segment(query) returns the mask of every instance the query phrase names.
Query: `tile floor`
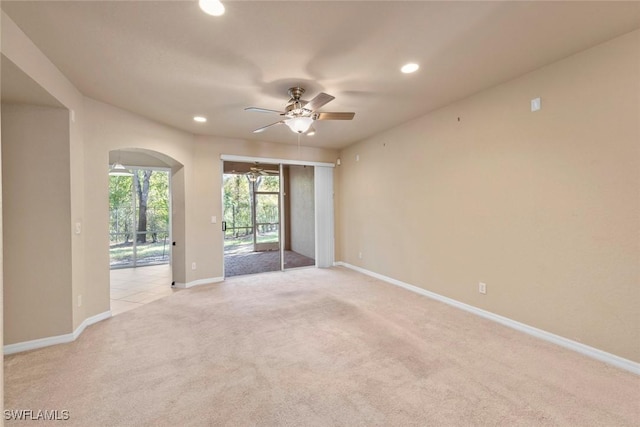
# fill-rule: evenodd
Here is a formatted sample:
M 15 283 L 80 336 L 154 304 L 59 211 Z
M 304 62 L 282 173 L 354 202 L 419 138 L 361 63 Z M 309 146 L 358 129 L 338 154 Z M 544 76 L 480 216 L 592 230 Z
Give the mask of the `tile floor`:
M 171 288 L 171 269 L 169 265 L 163 265 L 111 270 L 110 277 L 111 311 L 113 316 L 141 306 L 158 299 L 179 291 L 180 290 Z

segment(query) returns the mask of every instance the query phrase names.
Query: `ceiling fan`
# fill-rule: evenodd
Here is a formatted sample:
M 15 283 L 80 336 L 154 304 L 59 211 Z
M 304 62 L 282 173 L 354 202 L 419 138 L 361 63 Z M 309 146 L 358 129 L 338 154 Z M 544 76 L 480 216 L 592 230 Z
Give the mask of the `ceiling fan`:
M 272 126 L 283 124 L 287 125 L 294 133 L 304 133 L 311 135 L 314 131 L 311 125 L 316 120 L 352 120 L 355 115 L 355 112 L 317 112 L 316 110 L 336 98 L 325 93 L 321 93 L 309 101 L 299 99 L 306 90 L 300 87 L 293 87 L 288 90 L 290 98 L 287 103 L 284 111 L 280 111 L 256 107 L 247 107 L 244 111 L 249 111 L 280 114 L 283 118 L 277 122 L 258 128 L 252 132 L 259 133 Z
M 275 175 L 279 174 L 279 170 L 269 170 L 258 167 L 251 167 L 249 173 L 257 174 L 265 176 L 271 175 Z
M 257 180 L 260 176 L 279 175 L 279 170 L 275 170 L 265 169 L 259 166 L 258 162 L 256 162 L 256 166 L 250 167 L 249 171 L 244 174 L 248 176 L 249 180 L 253 182 Z

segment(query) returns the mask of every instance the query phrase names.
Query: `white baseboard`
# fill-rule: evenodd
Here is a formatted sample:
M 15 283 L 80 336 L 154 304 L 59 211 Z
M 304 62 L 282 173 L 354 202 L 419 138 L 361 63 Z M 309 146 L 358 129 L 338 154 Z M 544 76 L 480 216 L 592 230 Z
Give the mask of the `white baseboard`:
M 3 353 L 6 355 L 27 351 L 54 345 L 72 342 L 77 339 L 86 327 L 112 316 L 111 310 L 92 316 L 84 320 L 72 333 L 28 341 L 3 346 Z
M 214 283 L 222 282 L 224 279 L 224 277 L 218 277 L 214 278 L 211 278 L 201 279 L 185 283 L 176 282 L 174 286 L 174 287 L 184 289 L 189 288 L 195 286 Z
M 73 333 L 73 340 L 77 339 L 87 326 L 89 326 L 98 322 L 112 317 L 112 314 L 110 310 L 104 312 L 90 317 L 84 320 Z
M 640 363 L 635 362 L 598 349 L 513 320 L 493 313 L 458 301 L 424 289 L 344 262 L 335 262 L 334 266 L 342 266 L 348 268 L 430 298 L 490 320 L 494 321 L 503 325 L 566 348 L 633 373 L 640 376 Z

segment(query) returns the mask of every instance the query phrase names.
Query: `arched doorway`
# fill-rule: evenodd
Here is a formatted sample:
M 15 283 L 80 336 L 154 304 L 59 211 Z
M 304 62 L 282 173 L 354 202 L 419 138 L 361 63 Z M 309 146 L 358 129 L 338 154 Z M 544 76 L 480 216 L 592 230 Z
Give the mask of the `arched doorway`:
M 111 312 L 115 315 L 139 307 L 147 303 L 171 294 L 176 291 L 172 287 L 172 171 L 183 166 L 167 156 L 154 151 L 137 149 L 120 149 L 109 152 L 109 236 Z

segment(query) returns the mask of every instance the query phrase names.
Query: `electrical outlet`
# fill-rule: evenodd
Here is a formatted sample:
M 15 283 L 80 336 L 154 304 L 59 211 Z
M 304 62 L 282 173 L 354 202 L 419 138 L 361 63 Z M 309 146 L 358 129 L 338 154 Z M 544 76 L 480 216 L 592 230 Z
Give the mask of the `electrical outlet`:
M 82 306 L 82 295 L 78 295 L 77 300 L 77 306 L 80 307 Z
M 486 294 L 486 284 L 482 282 L 479 282 L 478 291 L 482 294 Z
M 192 270 L 196 270 L 196 262 L 193 262 L 192 265 Z

